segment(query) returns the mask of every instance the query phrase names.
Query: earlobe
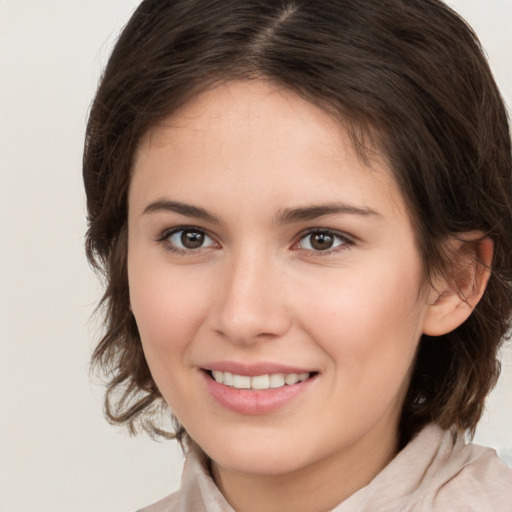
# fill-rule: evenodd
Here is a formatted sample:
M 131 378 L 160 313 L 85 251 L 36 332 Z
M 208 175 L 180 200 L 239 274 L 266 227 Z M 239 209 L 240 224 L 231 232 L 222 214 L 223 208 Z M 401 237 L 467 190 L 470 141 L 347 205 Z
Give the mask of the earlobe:
M 482 233 L 478 232 L 470 232 L 450 242 L 451 268 L 445 277 L 438 278 L 432 287 L 423 324 L 423 333 L 432 336 L 439 336 L 452 331 L 462 324 L 471 314 L 483 295 L 490 275 L 493 252 L 493 242 Z

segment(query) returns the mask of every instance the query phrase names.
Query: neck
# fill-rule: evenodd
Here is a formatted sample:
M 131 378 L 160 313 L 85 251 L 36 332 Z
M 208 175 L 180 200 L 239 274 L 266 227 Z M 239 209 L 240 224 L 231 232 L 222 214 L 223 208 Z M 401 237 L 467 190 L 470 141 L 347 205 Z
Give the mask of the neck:
M 367 484 L 388 464 L 398 451 L 398 435 L 396 427 L 389 432 L 372 432 L 362 438 L 350 448 L 309 465 L 284 474 L 272 475 L 250 474 L 242 473 L 223 468 L 212 461 L 212 475 L 218 487 L 232 507 L 238 512 L 255 512 L 263 510 L 267 512 L 280 512 L 284 510 L 294 510 L 294 512 L 317 512 L 331 510 Z

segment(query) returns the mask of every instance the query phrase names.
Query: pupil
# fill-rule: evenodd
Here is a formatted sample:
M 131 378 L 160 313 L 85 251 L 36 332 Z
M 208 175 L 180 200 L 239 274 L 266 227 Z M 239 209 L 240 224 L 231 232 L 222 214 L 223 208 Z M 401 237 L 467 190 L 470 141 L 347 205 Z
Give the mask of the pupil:
M 191 249 L 196 249 L 202 246 L 204 239 L 204 233 L 193 231 L 184 231 L 181 236 L 181 241 L 184 247 Z
M 312 236 L 311 244 L 314 249 L 319 250 L 326 250 L 332 247 L 333 242 L 333 238 L 331 235 L 324 233 L 318 233 Z

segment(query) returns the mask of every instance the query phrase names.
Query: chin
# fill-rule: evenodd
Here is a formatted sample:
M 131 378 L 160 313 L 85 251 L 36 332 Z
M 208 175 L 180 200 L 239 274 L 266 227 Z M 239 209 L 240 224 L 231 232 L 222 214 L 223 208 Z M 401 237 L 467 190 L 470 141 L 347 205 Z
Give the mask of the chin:
M 276 457 L 268 453 L 260 453 L 260 455 L 255 457 L 249 456 L 243 456 L 236 454 L 232 456 L 225 454 L 219 460 L 213 459 L 215 463 L 227 470 L 238 473 L 265 476 L 280 476 L 292 473 L 301 469 L 307 465 L 305 461 L 290 459 L 289 454 Z
M 258 439 L 248 443 L 247 439 L 236 442 L 232 438 L 224 442 L 217 442 L 212 446 L 204 445 L 203 451 L 217 464 L 225 469 L 235 472 L 247 474 L 276 476 L 290 473 L 314 463 L 313 457 L 304 450 L 304 444 L 296 441 L 292 442 L 287 442 L 282 438 L 276 443 L 263 442 Z

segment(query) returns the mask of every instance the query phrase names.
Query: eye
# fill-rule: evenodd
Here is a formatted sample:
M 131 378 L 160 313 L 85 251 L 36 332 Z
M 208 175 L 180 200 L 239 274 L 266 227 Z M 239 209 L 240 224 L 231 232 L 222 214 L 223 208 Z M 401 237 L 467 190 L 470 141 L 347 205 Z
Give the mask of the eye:
M 193 227 L 181 227 L 183 228 L 175 229 L 166 233 L 165 232 L 161 239 L 167 241 L 170 249 L 177 251 L 192 251 L 209 247 L 215 247 L 219 245 L 201 229 Z
M 329 251 L 345 245 L 351 245 L 352 243 L 348 238 L 338 233 L 329 230 L 321 229 L 315 229 L 317 230 L 310 231 L 301 237 L 295 248 L 318 252 Z

